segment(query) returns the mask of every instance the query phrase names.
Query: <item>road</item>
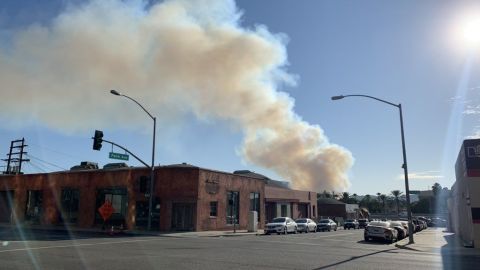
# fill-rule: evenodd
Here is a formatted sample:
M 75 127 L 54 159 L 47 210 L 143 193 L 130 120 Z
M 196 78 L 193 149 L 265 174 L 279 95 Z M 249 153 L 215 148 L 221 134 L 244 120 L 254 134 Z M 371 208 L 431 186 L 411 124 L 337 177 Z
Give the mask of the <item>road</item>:
M 35 237 L 28 235 L 22 237 L 0 234 L 0 269 L 66 269 L 70 270 L 79 269 L 243 269 L 440 269 L 456 269 L 455 265 L 448 264 L 440 252 L 421 252 L 398 247 L 394 244 L 380 243 L 367 243 L 363 241 L 363 230 L 338 230 L 338 231 L 303 234 L 217 237 L 195 237 L 149 236 L 113 237 L 94 235 L 80 235 L 75 240 L 62 233 L 50 233 Z

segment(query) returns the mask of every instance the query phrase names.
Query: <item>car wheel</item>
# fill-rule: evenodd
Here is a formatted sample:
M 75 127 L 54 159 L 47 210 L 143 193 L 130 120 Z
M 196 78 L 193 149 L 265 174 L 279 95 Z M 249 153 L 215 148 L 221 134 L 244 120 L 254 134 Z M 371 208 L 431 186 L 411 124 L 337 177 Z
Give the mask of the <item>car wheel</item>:
M 328 230 L 330 233 L 331 229 L 331 228 L 329 228 Z
M 270 233 L 268 232 L 264 233 L 267 235 L 270 235 Z
M 305 233 L 309 233 L 309 229 L 310 230 L 308 226 L 305 231 Z
M 334 231 L 337 231 L 337 227 L 335 227 Z
M 316 233 L 317 231 L 317 227 L 315 227 L 313 232 Z
M 294 234 L 297 234 L 298 230 L 298 228 L 296 226 L 294 229 Z

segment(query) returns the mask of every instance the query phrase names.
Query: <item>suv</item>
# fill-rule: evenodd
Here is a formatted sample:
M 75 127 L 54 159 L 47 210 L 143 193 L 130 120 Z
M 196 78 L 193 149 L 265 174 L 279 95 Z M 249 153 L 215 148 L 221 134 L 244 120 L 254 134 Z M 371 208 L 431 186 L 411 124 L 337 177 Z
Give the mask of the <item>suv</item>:
M 353 228 L 354 229 L 358 229 L 359 227 L 359 222 L 357 220 L 353 219 L 347 219 L 344 224 L 344 230 Z

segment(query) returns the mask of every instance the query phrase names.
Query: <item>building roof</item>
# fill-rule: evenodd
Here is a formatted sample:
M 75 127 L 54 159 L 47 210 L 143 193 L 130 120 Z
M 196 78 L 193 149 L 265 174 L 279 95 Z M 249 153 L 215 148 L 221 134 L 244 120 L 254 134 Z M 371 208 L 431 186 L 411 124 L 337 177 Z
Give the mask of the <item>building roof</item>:
M 317 201 L 317 205 L 325 205 L 340 204 L 344 205 L 346 204 L 342 202 L 335 199 L 329 198 L 318 198 Z
M 232 173 L 234 174 L 241 175 L 264 180 L 269 180 L 269 178 L 267 176 L 257 173 L 247 170 L 237 170 Z

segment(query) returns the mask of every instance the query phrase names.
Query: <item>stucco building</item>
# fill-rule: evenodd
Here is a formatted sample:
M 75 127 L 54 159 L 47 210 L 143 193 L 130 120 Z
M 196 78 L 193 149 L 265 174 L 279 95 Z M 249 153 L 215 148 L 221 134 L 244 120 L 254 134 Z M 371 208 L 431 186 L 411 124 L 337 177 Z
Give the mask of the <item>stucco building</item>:
M 480 139 L 464 140 L 459 153 L 456 163 L 456 181 L 452 188 L 451 192 L 452 196 L 448 203 L 449 213 L 449 226 L 467 245 L 471 245 L 476 248 L 480 248 Z

